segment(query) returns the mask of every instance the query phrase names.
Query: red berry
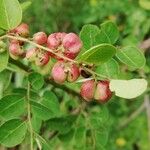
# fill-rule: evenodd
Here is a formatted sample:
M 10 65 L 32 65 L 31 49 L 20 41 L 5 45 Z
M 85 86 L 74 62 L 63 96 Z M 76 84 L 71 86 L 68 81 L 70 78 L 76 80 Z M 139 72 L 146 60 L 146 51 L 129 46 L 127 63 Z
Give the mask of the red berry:
M 77 35 L 73 33 L 70 33 L 66 35 L 65 36 L 63 39 L 62 45 L 64 46 L 66 54 L 68 51 L 68 53 L 72 53 L 77 55 L 80 51 L 80 50 L 82 47 L 82 43 L 80 39 Z
M 47 36 L 46 33 L 42 32 L 39 32 L 35 33 L 33 37 L 33 41 L 38 44 L 43 45 L 41 44 L 46 44 L 47 40 Z
M 33 48 L 29 49 L 26 53 L 26 58 L 30 61 L 34 61 L 36 57 L 38 51 L 37 48 Z
M 36 60 L 35 62 L 37 66 L 42 66 L 46 65 L 49 61 L 50 58 L 48 52 L 44 52 L 43 54 L 43 52 L 39 52 L 37 55 Z
M 107 102 L 111 97 L 112 95 L 112 93 L 109 88 L 109 81 L 98 81 L 95 93 L 94 98 L 100 102 L 103 103 Z
M 51 34 L 48 36 L 47 45 L 50 49 L 57 49 L 61 44 L 63 39 L 66 34 L 67 33 L 58 33 L 60 32 Z
M 72 64 L 69 69 L 67 79 L 69 82 L 73 82 L 77 80 L 80 74 L 78 66 L 74 64 Z
M 87 101 L 91 101 L 94 97 L 95 87 L 95 81 L 93 80 L 88 80 L 90 81 L 86 81 L 82 84 L 80 93 L 83 98 Z
M 57 61 L 59 62 L 55 63 L 52 69 L 51 76 L 52 74 L 52 77 L 56 83 L 63 84 L 65 81 L 67 77 L 67 73 L 65 71 L 65 65 L 63 61 Z
M 15 56 L 20 56 L 24 53 L 23 52 L 19 44 L 20 43 L 10 43 L 9 48 L 10 55 L 11 54 Z
M 16 33 L 23 37 L 27 37 L 29 34 L 29 26 L 27 24 L 24 23 L 20 24 L 15 30 L 14 28 L 15 33 Z
M 77 54 L 72 53 L 68 51 L 66 51 L 65 53 L 64 51 L 64 56 L 71 59 L 75 59 L 77 55 Z

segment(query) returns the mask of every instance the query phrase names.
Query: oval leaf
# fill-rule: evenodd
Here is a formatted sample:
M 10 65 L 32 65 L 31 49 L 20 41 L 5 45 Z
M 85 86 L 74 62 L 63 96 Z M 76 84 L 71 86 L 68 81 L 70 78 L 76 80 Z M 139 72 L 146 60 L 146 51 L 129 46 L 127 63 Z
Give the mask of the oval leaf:
M 116 24 L 110 21 L 106 21 L 108 22 L 103 22 L 105 23 L 101 24 L 101 30 L 106 34 L 109 39 L 112 45 L 113 44 L 117 41 L 117 40 L 119 36 L 119 32 Z
M 97 67 L 96 72 L 97 73 L 102 75 L 109 79 L 116 79 L 118 77 L 119 73 L 119 66 L 117 62 L 113 59 L 112 59 L 107 62 Z
M 44 84 L 44 79 L 42 75 L 38 73 L 34 73 L 36 72 L 32 73 L 29 75 L 29 81 L 34 89 L 37 90 L 41 89 Z
M 137 48 L 132 46 L 127 46 L 129 47 L 125 47 L 119 51 L 116 55 L 119 60 L 123 63 L 131 67 L 138 68 L 140 68 L 144 66 L 146 61 L 144 56 L 142 52 Z
M 0 53 L 0 73 L 2 71 L 7 67 L 8 61 L 9 56 L 7 51 L 6 51 L 2 53 Z
M 147 88 L 147 81 L 144 79 L 134 79 L 130 80 L 111 80 L 110 83 L 110 90 L 113 92 L 115 92 L 115 95 L 123 98 L 130 99 L 135 98 L 141 95 Z
M 54 114 L 56 116 L 60 114 L 60 110 L 59 103 L 58 99 L 54 93 L 49 91 L 46 91 L 43 96 L 43 99 L 41 103 L 49 108 Z
M 27 129 L 27 127 L 26 123 L 21 121 L 22 120 L 16 119 L 12 119 L 14 120 L 10 120 L 6 122 L 0 126 L 0 144 L 1 144 L 7 147 L 11 147 L 15 146 L 19 144 L 24 140 Z
M 95 25 L 90 24 L 88 25 L 84 25 L 82 28 L 81 32 L 80 33 L 80 37 L 83 42 L 83 45 L 85 49 L 89 49 L 94 46 L 95 46 L 95 36 L 100 32 L 99 28 Z
M 3 86 L 3 90 L 6 90 L 10 83 L 11 82 L 12 72 L 11 72 L 7 70 L 2 70 L 4 71 L 0 72 L 0 82 Z
M 0 0 L 0 28 L 2 28 L 6 30 L 8 30 L 12 29 L 16 27 L 20 24 L 22 17 L 22 10 L 20 5 L 18 1 L 19 0 Z
M 26 1 L 20 4 L 23 12 L 27 9 L 29 8 L 32 3 L 31 1 Z
M 79 61 L 89 63 L 97 64 L 101 64 L 107 61 L 112 58 L 115 54 L 116 52 L 116 48 L 113 46 L 109 44 L 102 44 L 95 46 L 90 49 L 81 55 L 78 59 Z
M 59 132 L 64 134 L 65 133 L 69 132 L 71 129 L 77 118 L 77 115 L 69 115 L 60 117 L 57 118 L 53 118 L 49 120 L 46 122 L 47 124 L 48 129 L 50 130 L 54 130 L 59 131 Z
M 14 94 L 12 95 L 8 95 L 4 97 L 0 100 L 0 116 L 1 116 L 6 119 L 11 119 L 17 117 L 23 113 L 25 109 L 25 97 L 21 95 Z
M 30 101 L 30 103 L 32 107 L 33 114 L 37 117 L 42 119 L 43 120 L 47 120 L 54 117 L 54 115 L 51 109 L 44 105 L 43 104 L 32 101 Z

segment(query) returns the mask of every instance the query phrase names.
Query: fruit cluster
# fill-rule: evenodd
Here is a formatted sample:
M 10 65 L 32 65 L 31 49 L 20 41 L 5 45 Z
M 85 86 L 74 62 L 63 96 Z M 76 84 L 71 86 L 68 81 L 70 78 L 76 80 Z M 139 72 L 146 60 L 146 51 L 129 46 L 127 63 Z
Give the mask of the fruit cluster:
M 25 42 L 22 41 L 17 39 L 11 39 L 9 42 L 9 52 L 10 56 L 14 59 L 22 58 L 26 58 L 28 61 L 32 62 L 36 65 L 41 67 L 46 65 L 51 59 L 52 58 L 56 59 L 58 61 L 52 66 L 51 76 L 55 82 L 59 84 L 63 84 L 65 81 L 72 82 L 76 81 L 79 78 L 80 74 L 84 77 L 86 78 L 90 76 L 91 74 L 87 71 L 83 69 L 82 64 L 78 64 L 73 61 L 69 61 L 69 60 L 73 60 L 76 58 L 80 51 L 82 47 L 82 42 L 78 36 L 74 33 L 68 33 L 60 32 L 51 34 L 48 36 L 43 32 L 38 32 L 33 35 L 32 42 L 37 43 L 35 44 L 41 45 L 49 49 L 51 51 L 46 51 L 41 48 L 38 47 L 40 46 L 31 47 L 29 48 L 25 51 L 23 47 L 25 43 Z M 104 81 L 88 80 L 81 85 L 81 95 L 86 101 L 90 101 L 94 99 L 99 101 L 103 103 L 108 101 L 111 97 L 112 93 L 109 88 L 109 81 Z M 10 32 L 9 34 L 21 37 L 27 38 L 29 35 L 29 28 L 27 24 L 23 23 L 11 31 Z M 91 69 L 92 69 L 93 66 L 85 66 Z M 67 58 L 69 59 L 64 59 Z

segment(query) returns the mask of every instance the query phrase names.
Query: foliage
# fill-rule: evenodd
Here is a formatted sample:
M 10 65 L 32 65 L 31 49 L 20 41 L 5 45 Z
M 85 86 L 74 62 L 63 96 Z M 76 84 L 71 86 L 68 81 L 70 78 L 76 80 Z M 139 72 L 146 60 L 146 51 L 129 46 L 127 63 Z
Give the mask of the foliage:
M 33 149 L 53 150 L 57 149 L 74 150 L 106 150 L 111 148 L 111 150 L 119 149 L 130 150 L 136 147 L 143 150 L 147 150 L 149 146 L 147 128 L 147 122 L 145 113 L 141 113 L 146 109 L 145 105 L 149 105 L 149 96 L 150 66 L 148 52 L 144 54 L 142 50 L 138 47 L 139 43 L 148 37 L 150 30 L 149 11 L 149 2 L 145 0 L 137 2 L 133 0 L 129 1 L 111 0 L 112 4 L 110 6 L 110 1 L 100 0 L 93 0 L 85 1 L 77 0 L 73 1 L 61 0 L 45 0 L 41 7 L 41 1 L 20 1 L 20 3 L 16 0 L 11 1 L 7 0 L 0 0 L 1 5 L 0 8 L 0 39 L 6 43 L 8 47 L 4 47 L 5 51 L 0 53 L 0 144 L 5 147 L 14 147 L 19 145 L 19 149 Z M 71 31 L 78 32 L 83 43 L 81 51 L 76 59 L 71 61 L 83 65 L 84 70 L 93 75 L 91 79 L 100 80 L 110 80 L 110 90 L 115 93 L 110 102 L 103 105 L 94 100 L 90 103 L 81 100 L 79 92 L 82 82 L 88 80 L 81 77 L 75 82 L 71 83 L 65 82 L 62 86 L 50 80 L 50 72 L 56 59 L 52 58 L 45 66 L 38 66 L 32 62 L 30 62 L 25 59 L 21 59 L 10 57 L 8 44 L 10 39 L 16 39 L 25 42 L 25 46 L 22 46 L 25 51 L 30 47 L 38 46 L 42 50 L 46 51 L 47 47 L 35 43 L 29 38 L 9 34 L 9 31 L 17 27 L 22 22 L 22 10 L 23 12 L 23 20 L 26 20 L 31 26 L 31 33 L 40 30 L 49 33 L 56 31 Z M 126 124 L 126 121 L 132 112 L 139 108 L 142 110 L 134 120 Z M 91 65 L 94 69 L 89 68 L 85 65 Z M 136 101 L 127 100 L 131 98 Z M 73 6 L 78 6 L 75 10 Z M 68 58 L 62 57 L 64 60 Z

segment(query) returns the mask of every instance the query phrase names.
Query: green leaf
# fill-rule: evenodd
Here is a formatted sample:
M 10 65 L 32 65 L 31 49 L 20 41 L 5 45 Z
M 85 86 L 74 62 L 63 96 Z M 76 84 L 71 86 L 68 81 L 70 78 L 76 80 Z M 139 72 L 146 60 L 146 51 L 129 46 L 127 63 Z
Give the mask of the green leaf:
M 104 43 L 110 43 L 111 45 L 111 42 L 109 38 L 105 32 L 101 30 L 100 31 L 95 37 L 95 45 L 101 44 Z
M 77 117 L 76 115 L 68 115 L 70 116 L 65 116 L 61 117 L 53 118 L 47 121 L 47 126 L 49 130 L 54 130 L 58 131 L 62 134 L 66 133 L 70 131 L 72 127 L 74 122 L 76 121 Z
M 108 138 L 108 129 L 104 128 L 100 130 L 96 130 L 94 131 L 95 133 L 95 140 L 97 144 L 97 145 L 104 146 L 107 144 Z
M 123 98 L 130 99 L 135 98 L 141 95 L 147 88 L 147 81 L 144 79 L 134 79 L 130 80 L 111 80 L 110 83 L 110 90 L 113 92 L 115 92 L 115 95 Z
M 14 88 L 12 92 L 14 94 L 26 95 L 27 91 L 27 89 L 23 88 Z M 30 90 L 30 99 L 34 100 L 35 101 L 39 100 L 40 98 L 40 96 L 38 94 L 40 93 Z
M 4 30 L 0 29 L 0 35 L 2 35 L 6 32 Z
M 116 79 L 118 77 L 119 73 L 119 66 L 117 62 L 113 59 L 110 59 L 109 61 L 97 67 L 95 72 L 104 76 L 109 79 Z
M 8 51 L 4 51 L 6 52 L 0 53 L 0 73 L 2 71 L 7 67 L 9 55 L 8 56 Z
M 54 117 L 54 115 L 50 108 L 40 103 L 38 103 L 34 101 L 30 101 L 30 103 L 32 107 L 33 114 L 37 117 L 42 119 L 43 120 L 47 120 Z
M 32 87 L 36 90 L 38 90 L 42 88 L 44 84 L 44 79 L 42 75 L 38 73 L 34 73 L 36 72 L 32 73 L 31 73 L 28 78 L 30 83 L 31 83 Z
M 79 126 L 81 127 L 76 127 L 76 129 L 74 135 L 74 142 L 73 140 L 74 144 L 75 149 L 84 149 L 85 148 L 86 140 L 86 127 L 84 126 Z
M 60 141 L 61 139 L 61 141 L 66 143 L 70 143 L 74 135 L 74 131 L 75 133 L 74 129 L 71 129 L 70 131 L 64 134 L 59 134 L 58 137 Z
M 18 1 L 19 0 L 0 0 L 0 28 L 2 28 L 6 30 L 10 30 L 18 26 L 20 23 L 22 19 L 22 10 L 20 5 Z
M 101 44 L 96 46 L 95 46 L 90 49 L 81 55 L 78 59 L 79 61 L 87 63 L 91 63 L 96 64 L 96 65 L 101 64 L 106 62 L 114 56 L 116 52 L 116 48 L 113 46 L 109 44 Z
M 19 116 L 24 113 L 25 109 L 25 97 L 23 95 L 13 94 L 12 95 L 8 95 L 4 97 L 0 100 L 0 116 L 1 116 L 6 119 L 11 119 Z
M 0 126 L 0 144 L 1 144 L 7 147 L 11 147 L 15 146 L 19 144 L 24 140 L 27 129 L 27 127 L 26 123 L 21 121 L 22 120 L 16 119 L 12 119 L 14 120 L 10 120 L 6 122 Z
M 0 72 L 0 83 L 3 84 L 3 90 L 7 90 L 6 89 L 9 85 L 11 80 L 12 74 L 13 73 L 7 70 L 2 70 L 4 71 Z
M 60 109 L 58 99 L 54 93 L 49 91 L 46 91 L 43 96 L 43 99 L 41 103 L 46 106 L 52 111 L 54 116 L 58 116 L 60 113 Z
M 42 125 L 42 119 L 41 119 L 37 117 L 33 114 L 32 115 L 32 121 L 31 119 L 32 123 L 32 126 L 35 132 L 39 133 L 40 131 L 40 129 Z
M 28 8 L 31 4 L 33 2 L 29 1 L 24 1 L 26 2 L 21 3 L 21 7 L 23 12 L 27 9 L 28 9 Z
M 82 28 L 81 32 L 80 33 L 80 37 L 83 42 L 83 45 L 85 49 L 89 49 L 94 46 L 95 46 L 95 37 L 100 31 L 98 27 L 94 25 L 90 24 L 88 25 L 84 25 Z
M 116 24 L 110 21 L 106 21 L 108 22 L 103 22 L 105 23 L 101 24 L 101 31 L 102 31 L 106 34 L 109 39 L 112 45 L 113 44 L 117 41 L 117 40 L 119 36 L 119 32 Z
M 146 61 L 144 56 L 142 52 L 137 48 L 132 46 L 129 46 L 122 48 L 116 55 L 119 60 L 123 63 L 131 67 L 138 68 L 140 68 L 144 66 Z
M 106 122 L 110 121 L 109 120 L 109 113 L 107 107 L 103 106 L 99 107 L 95 107 L 95 109 L 94 110 L 90 110 L 92 111 L 90 117 L 89 115 L 90 119 L 90 123 L 93 129 L 99 129 L 105 125 L 106 127 Z

